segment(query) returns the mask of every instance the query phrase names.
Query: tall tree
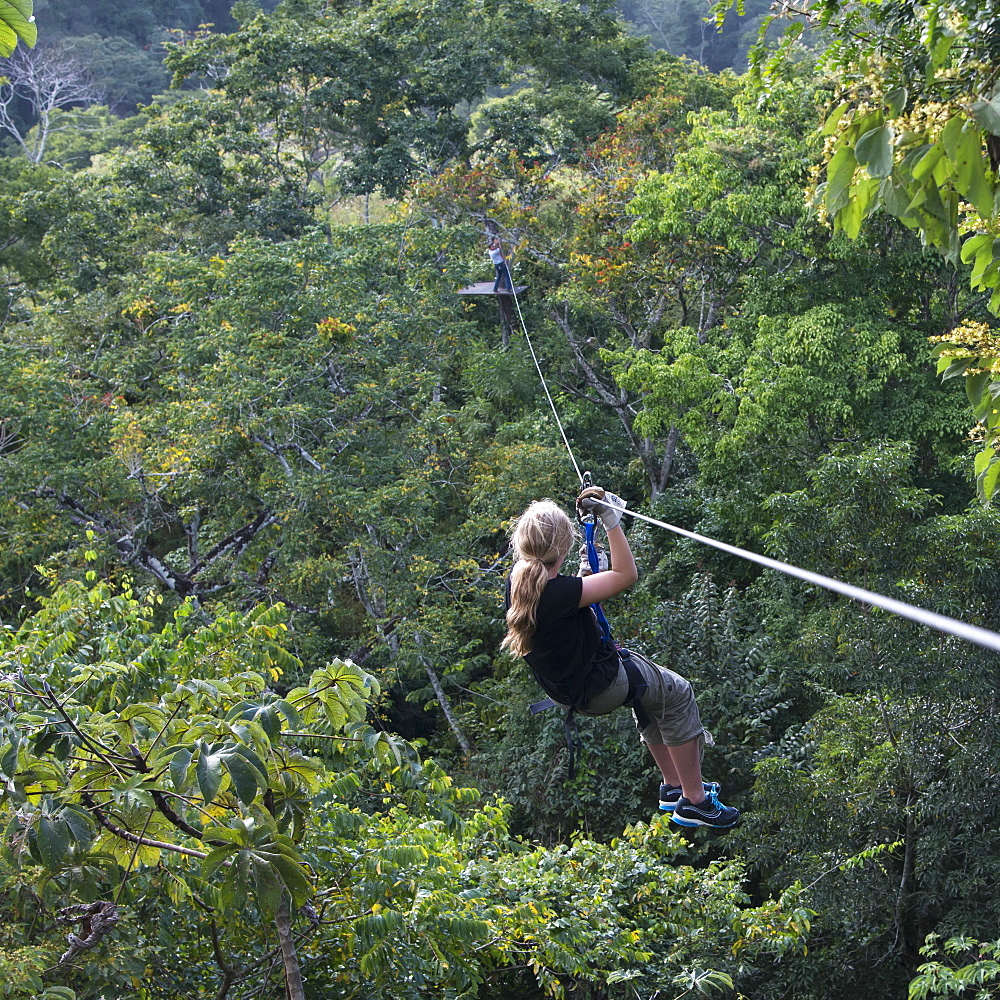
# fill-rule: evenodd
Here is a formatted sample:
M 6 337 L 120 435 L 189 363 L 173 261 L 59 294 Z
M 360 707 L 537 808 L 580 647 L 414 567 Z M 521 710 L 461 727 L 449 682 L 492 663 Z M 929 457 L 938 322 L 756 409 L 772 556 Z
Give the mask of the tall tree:
M 65 46 L 54 44 L 36 48 L 28 52 L 19 49 L 0 63 L 3 76 L 0 85 L 0 128 L 16 141 L 31 163 L 38 164 L 43 158 L 52 131 L 69 126 L 69 119 L 59 117 L 58 112 L 73 108 L 85 108 L 99 101 L 100 95 L 85 65 Z M 22 119 L 21 114 L 26 107 L 27 115 Z

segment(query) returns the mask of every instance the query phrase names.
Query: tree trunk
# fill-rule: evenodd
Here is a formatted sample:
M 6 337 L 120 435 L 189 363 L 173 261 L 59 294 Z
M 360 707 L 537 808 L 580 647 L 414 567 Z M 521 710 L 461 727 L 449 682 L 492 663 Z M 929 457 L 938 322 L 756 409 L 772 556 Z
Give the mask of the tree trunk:
M 654 500 L 664 492 L 669 482 L 680 433 L 676 425 L 672 425 L 669 429 L 662 459 L 650 499 Z
M 284 897 L 275 914 L 275 924 L 280 944 L 281 954 L 285 978 L 286 1000 L 306 1000 L 300 967 L 291 927 L 291 920 L 287 901 Z
M 430 680 L 438 701 L 450 727 L 466 756 L 471 756 L 472 752 L 471 745 L 458 725 L 452 713 L 449 699 L 444 691 L 437 674 L 432 667 L 425 663 L 425 669 Z
M 916 864 L 917 834 L 914 812 L 917 796 L 916 790 L 911 787 L 907 792 L 906 811 L 906 821 L 903 866 L 895 905 L 894 920 L 898 942 L 899 958 L 911 979 L 915 975 L 919 959 L 919 947 L 922 942 L 914 939 L 910 904 L 914 890 L 913 885 Z

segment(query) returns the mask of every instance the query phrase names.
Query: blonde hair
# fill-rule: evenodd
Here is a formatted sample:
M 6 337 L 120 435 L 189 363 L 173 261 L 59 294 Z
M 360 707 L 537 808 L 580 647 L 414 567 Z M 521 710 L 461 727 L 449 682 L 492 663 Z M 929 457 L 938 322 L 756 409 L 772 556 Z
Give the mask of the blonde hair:
M 538 602 L 548 582 L 550 569 L 567 556 L 576 541 L 576 532 L 569 518 L 558 505 L 550 500 L 532 502 L 516 521 L 511 538 L 516 560 L 510 579 L 510 604 L 506 616 L 508 632 L 500 646 L 521 657 L 531 651 L 530 641 L 535 631 Z

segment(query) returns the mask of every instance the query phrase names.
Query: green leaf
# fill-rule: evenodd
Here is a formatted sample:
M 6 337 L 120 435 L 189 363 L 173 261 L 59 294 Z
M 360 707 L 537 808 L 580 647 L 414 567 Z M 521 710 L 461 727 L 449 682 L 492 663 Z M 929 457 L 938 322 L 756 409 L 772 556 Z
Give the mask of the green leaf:
M 258 722 L 268 736 L 272 743 L 277 742 L 280 737 L 281 731 L 281 718 L 275 706 L 270 704 L 258 707 L 254 713 L 249 717 Z
M 188 783 L 188 774 L 193 755 L 191 751 L 185 748 L 181 748 L 174 755 L 169 766 L 169 771 L 172 783 L 177 791 L 183 791 Z
M 243 702 L 232 709 L 227 717 L 227 721 L 233 722 L 240 720 L 248 723 L 253 722 L 260 726 L 270 742 L 276 742 L 280 736 L 281 724 L 277 709 L 273 704 L 260 705 Z
M 238 754 L 233 753 L 225 756 L 224 764 L 230 775 L 237 797 L 245 804 L 249 805 L 256 797 L 259 789 L 258 780 L 258 773 L 245 758 Z
M 891 126 L 885 125 L 866 132 L 857 142 L 854 152 L 857 162 L 866 169 L 871 177 L 883 178 L 889 176 L 892 172 L 894 162 L 892 142 L 894 133 Z
M 356 773 L 352 772 L 348 772 L 338 776 L 328 783 L 328 792 L 332 797 L 344 800 L 348 799 L 360 786 L 360 779 Z
M 213 873 L 236 853 L 238 853 L 238 848 L 234 846 L 219 846 L 212 849 L 202 861 L 202 868 L 207 878 Z
M 224 908 L 231 908 L 242 907 L 245 903 L 247 896 L 251 858 L 249 852 L 241 851 L 235 855 L 225 873 L 225 877 L 221 889 L 220 897 Z
M 875 178 L 861 176 L 853 191 L 851 199 L 837 216 L 837 223 L 851 239 L 856 238 L 859 233 L 864 219 L 875 204 L 874 199 L 882 182 Z
M 968 367 L 979 360 L 976 358 L 967 358 L 939 357 L 937 364 L 937 374 L 941 375 L 942 381 L 964 375 Z
M 233 749 L 233 754 L 239 755 L 247 760 L 250 764 L 258 773 L 258 782 L 261 788 L 266 788 L 268 781 L 268 771 L 267 767 L 258 755 L 249 747 L 238 743 Z
M 12 738 L 10 747 L 5 751 L 0 759 L 0 772 L 11 778 L 17 773 L 19 742 L 16 734 Z
M 975 288 L 987 282 L 987 272 L 994 263 L 1000 250 L 1000 239 L 989 236 L 986 242 L 979 245 L 970 276 L 970 284 Z
M 891 177 L 882 180 L 879 189 L 879 200 L 883 208 L 890 214 L 898 218 L 904 215 L 910 203 L 910 196 L 904 184 Z
M 0 854 L 13 868 L 17 868 L 17 853 L 13 846 L 19 841 L 22 832 L 21 821 L 18 815 L 14 813 L 0 837 Z
M 987 266 L 981 272 L 979 268 L 979 258 L 977 258 L 977 265 L 970 279 L 970 283 L 975 287 L 984 288 L 996 288 L 1000 287 L 1000 258 L 989 256 Z
M 944 155 L 944 148 L 938 144 L 926 146 L 919 158 L 915 157 L 911 172 L 914 180 L 921 180 L 931 174 Z
M 37 30 L 32 12 L 32 0 L 0 0 L 0 56 L 7 57 L 12 54 L 19 39 L 32 48 L 37 40 Z
M 302 904 L 312 893 L 312 887 L 301 866 L 283 855 L 279 855 L 273 858 L 273 864 L 279 873 L 285 885 L 296 904 Z
M 919 188 L 923 195 L 920 206 L 923 210 L 923 215 L 921 223 L 927 234 L 927 241 L 933 245 L 941 246 L 947 242 L 945 230 L 941 223 L 947 223 L 951 221 L 950 200 L 947 205 L 942 198 L 942 194 L 937 185 L 931 178 Z M 943 154 L 937 158 L 939 162 Z
M 280 905 L 282 896 L 283 883 L 276 870 L 269 862 L 254 853 L 251 857 L 251 862 L 255 893 L 258 902 L 273 913 Z
M 967 119 L 963 114 L 959 113 L 952 116 L 942 129 L 938 140 L 944 148 L 949 159 L 954 163 L 957 159 L 963 128 Z
M 994 235 L 987 233 L 974 235 L 966 240 L 962 247 L 961 256 L 962 263 L 969 263 L 985 246 L 992 246 Z
M 980 215 L 985 218 L 991 214 L 994 197 L 994 189 L 986 174 L 986 163 L 980 133 L 973 127 L 968 127 L 963 133 L 956 152 L 955 173 L 957 187 L 960 193 L 975 206 Z
M 995 492 L 998 479 L 1000 476 L 1000 458 L 995 457 L 983 476 L 977 480 L 977 484 L 980 495 L 987 502 L 991 501 Z
M 884 101 L 891 117 L 895 118 L 898 117 L 906 106 L 908 98 L 908 91 L 906 87 L 900 86 L 888 91 L 884 96 Z
M 68 805 L 61 810 L 61 818 L 66 824 L 69 834 L 76 843 L 86 846 L 92 841 L 94 833 L 93 821 L 89 813 L 82 806 Z
M 977 490 L 981 498 L 988 503 L 992 500 L 1000 473 L 1000 457 L 991 447 L 976 455 L 975 464 L 975 469 L 977 481 Z
M 9 57 L 13 52 L 16 47 L 18 37 L 13 29 L 6 23 L 0 20 L 0 56 L 5 57 Z
M 821 133 L 824 136 L 832 135 L 835 131 L 841 119 L 850 106 L 849 102 L 844 101 L 826 117 Z
M 65 821 L 60 819 L 50 818 L 43 814 L 39 818 L 36 835 L 36 841 L 40 857 L 46 868 L 57 869 L 69 850 L 69 828 Z
M 196 776 L 200 791 L 206 803 L 211 803 L 218 793 L 223 777 L 223 763 L 221 754 L 211 752 L 210 745 L 203 744 L 196 766 Z
M 955 42 L 955 33 L 946 31 L 937 40 L 930 49 L 931 59 L 925 74 L 928 84 L 934 80 L 934 71 L 944 66 L 951 48 Z
M 974 102 L 970 107 L 969 111 L 976 122 L 987 132 L 994 135 L 1000 135 L 1000 97 L 995 97 L 990 100 Z
M 209 826 L 203 830 L 203 839 L 207 841 L 216 841 L 221 840 L 238 847 L 244 847 L 249 843 L 246 828 L 241 824 L 235 829 L 231 827 Z
M 984 391 L 991 377 L 990 372 L 980 372 L 967 378 L 965 384 L 966 392 L 977 419 L 982 419 L 983 414 L 979 414 L 982 409 L 992 403 L 991 397 Z
M 847 198 L 848 192 L 857 164 L 853 149 L 845 145 L 840 148 L 829 163 L 827 170 L 827 182 L 825 198 L 828 209 L 832 214 L 840 210 Z
M 847 203 L 836 215 L 836 226 L 844 231 L 849 238 L 856 238 L 859 233 L 864 217 L 863 207 L 860 200 L 856 197 L 850 199 Z
M 298 727 L 301 721 L 299 714 L 293 706 L 283 699 L 279 699 L 274 702 L 275 707 L 285 717 L 287 725 L 293 728 Z
M 130 705 L 123 708 L 119 715 L 121 721 L 130 721 L 136 718 L 143 718 L 149 720 L 151 725 L 158 726 L 162 724 L 164 718 L 164 714 L 163 710 L 156 706 L 144 704 Z

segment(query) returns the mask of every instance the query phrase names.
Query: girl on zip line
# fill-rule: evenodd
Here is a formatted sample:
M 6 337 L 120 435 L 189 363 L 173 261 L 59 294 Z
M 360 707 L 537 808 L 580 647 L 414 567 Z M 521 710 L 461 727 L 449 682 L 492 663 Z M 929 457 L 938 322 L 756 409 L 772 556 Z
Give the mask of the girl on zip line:
M 624 500 L 596 486 L 582 491 L 577 506 L 597 514 L 604 526 L 610 550 L 610 568 L 585 577 L 564 575 L 559 572 L 578 539 L 573 523 L 557 504 L 547 500 L 534 502 L 518 517 L 511 537 L 516 560 L 507 583 L 507 634 L 501 646 L 526 659 L 540 685 L 557 705 L 589 715 L 604 715 L 630 702 L 642 739 L 661 772 L 660 806 L 679 826 L 730 829 L 740 821 L 740 812 L 718 800 L 719 784 L 703 782 L 701 763 L 706 734 L 689 681 L 637 653 L 620 650 L 603 638 L 592 606 L 629 589 L 639 577 L 634 558 L 620 522 Z

